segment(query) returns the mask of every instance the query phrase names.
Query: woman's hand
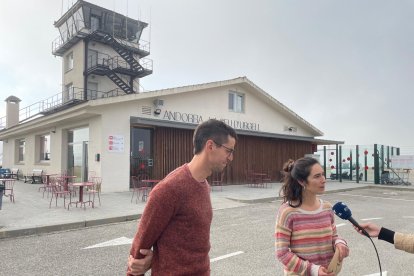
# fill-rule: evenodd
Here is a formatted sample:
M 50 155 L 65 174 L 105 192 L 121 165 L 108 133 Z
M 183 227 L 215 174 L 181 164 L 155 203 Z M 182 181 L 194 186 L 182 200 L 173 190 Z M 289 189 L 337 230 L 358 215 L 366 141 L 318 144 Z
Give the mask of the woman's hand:
M 343 259 L 349 256 L 349 249 L 345 244 L 341 243 L 337 243 L 335 247 L 339 252 L 339 262 L 342 262 Z
M 328 271 L 328 269 L 322 266 L 321 265 L 318 271 L 318 276 L 335 276 L 335 273 L 331 272 L 330 274 Z

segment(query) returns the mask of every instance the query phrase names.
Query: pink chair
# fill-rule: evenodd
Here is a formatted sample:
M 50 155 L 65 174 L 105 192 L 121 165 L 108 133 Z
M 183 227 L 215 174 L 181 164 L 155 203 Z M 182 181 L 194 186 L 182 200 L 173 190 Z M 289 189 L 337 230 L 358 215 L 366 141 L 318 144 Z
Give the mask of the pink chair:
M 97 193 L 99 201 L 99 205 L 101 205 L 100 199 L 100 195 L 102 182 L 102 179 L 103 178 L 94 176 L 93 178 L 92 176 L 90 182 L 92 182 L 95 184 L 90 188 L 88 189 L 89 201 L 93 202 L 92 203 L 92 207 L 94 208 L 95 196 Z M 92 196 L 92 201 L 91 198 L 91 194 Z
M 49 184 L 48 181 L 47 182 L 48 178 L 46 175 L 42 175 L 42 185 L 43 186 L 39 187 L 38 191 L 41 191 L 39 190 L 43 189 L 43 193 L 42 197 L 44 198 L 44 195 L 47 190 L 47 199 L 49 195 L 50 191 L 51 193 L 50 181 L 50 177 L 49 180 Z
M 220 191 L 222 191 L 222 184 L 224 177 L 224 171 L 220 173 L 214 173 L 212 176 L 212 180 L 210 186 L 211 184 L 211 191 L 213 191 L 215 186 L 220 188 Z
M 4 186 L 5 184 L 5 188 L 3 194 L 3 195 L 10 198 L 10 201 L 14 203 L 15 201 L 14 197 L 14 193 L 13 186 L 14 188 L 15 179 L 5 179 L 4 181 L 3 179 Z
M 63 178 L 51 178 L 50 181 L 51 190 L 52 194 L 49 206 L 49 208 L 51 208 L 51 204 L 53 199 L 53 197 L 55 197 L 56 205 L 57 207 L 57 201 L 58 197 L 62 197 L 63 195 L 64 201 L 64 208 L 66 208 L 66 196 L 70 195 L 69 196 L 69 202 L 71 202 L 71 193 L 68 189 L 67 192 L 64 188 L 63 184 L 61 180 Z M 69 203 L 68 205 L 68 211 L 69 209 Z
M 132 186 L 133 192 L 131 200 L 131 204 L 133 199 L 135 194 L 136 194 L 136 203 L 138 203 L 138 199 L 142 191 L 142 200 L 145 202 L 151 189 L 152 188 L 145 183 L 141 181 L 149 178 L 150 177 L 146 174 L 141 174 L 138 176 L 132 176 Z

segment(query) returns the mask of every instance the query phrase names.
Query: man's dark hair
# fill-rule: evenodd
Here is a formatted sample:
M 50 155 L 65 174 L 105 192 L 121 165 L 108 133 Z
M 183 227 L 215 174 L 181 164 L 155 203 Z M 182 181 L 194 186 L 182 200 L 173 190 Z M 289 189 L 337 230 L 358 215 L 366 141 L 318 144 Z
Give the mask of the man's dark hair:
M 225 144 L 228 140 L 229 135 L 237 141 L 237 135 L 234 129 L 223 122 L 215 119 L 209 119 L 209 120 L 198 125 L 195 131 L 193 136 L 194 154 L 199 154 L 205 146 L 206 142 L 210 139 L 219 144 Z

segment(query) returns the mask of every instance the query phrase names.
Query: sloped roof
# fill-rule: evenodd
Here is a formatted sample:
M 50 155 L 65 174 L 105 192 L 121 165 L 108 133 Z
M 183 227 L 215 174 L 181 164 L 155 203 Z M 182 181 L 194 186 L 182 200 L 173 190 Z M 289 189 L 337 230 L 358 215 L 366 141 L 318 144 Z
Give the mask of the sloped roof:
M 293 111 L 252 82 L 246 76 L 233 79 L 205 83 L 185 86 L 171 88 L 151 91 L 139 94 L 132 94 L 131 96 L 135 95 L 136 96 L 145 98 L 150 97 L 159 97 L 169 95 L 191 92 L 201 90 L 214 88 L 232 85 L 240 85 L 244 86 L 248 89 L 273 107 L 287 116 L 299 124 L 304 126 L 310 129 L 314 134 L 314 136 L 324 136 L 323 132 L 308 122 Z

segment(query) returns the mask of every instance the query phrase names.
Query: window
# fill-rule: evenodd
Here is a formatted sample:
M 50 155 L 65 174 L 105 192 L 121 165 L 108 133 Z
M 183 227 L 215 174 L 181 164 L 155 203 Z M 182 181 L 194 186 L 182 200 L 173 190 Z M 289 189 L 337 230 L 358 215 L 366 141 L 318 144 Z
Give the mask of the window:
M 71 83 L 69 84 L 68 84 L 65 86 L 66 90 L 65 88 L 67 95 L 67 100 L 71 100 L 74 99 L 74 93 L 73 84 Z
M 100 19 L 99 17 L 95 15 L 91 15 L 91 31 L 95 31 L 100 29 Z
M 21 139 L 16 141 L 17 149 L 17 161 L 20 162 L 24 162 L 25 150 L 25 140 L 23 139 Z
M 72 70 L 74 65 L 73 56 L 73 52 L 70 52 L 65 58 L 65 72 Z
M 39 137 L 39 145 L 40 161 L 46 161 L 50 160 L 50 135 L 44 135 Z
M 228 106 L 230 111 L 232 111 L 242 113 L 244 112 L 244 95 L 240 93 L 232 91 L 229 91 L 229 104 Z

